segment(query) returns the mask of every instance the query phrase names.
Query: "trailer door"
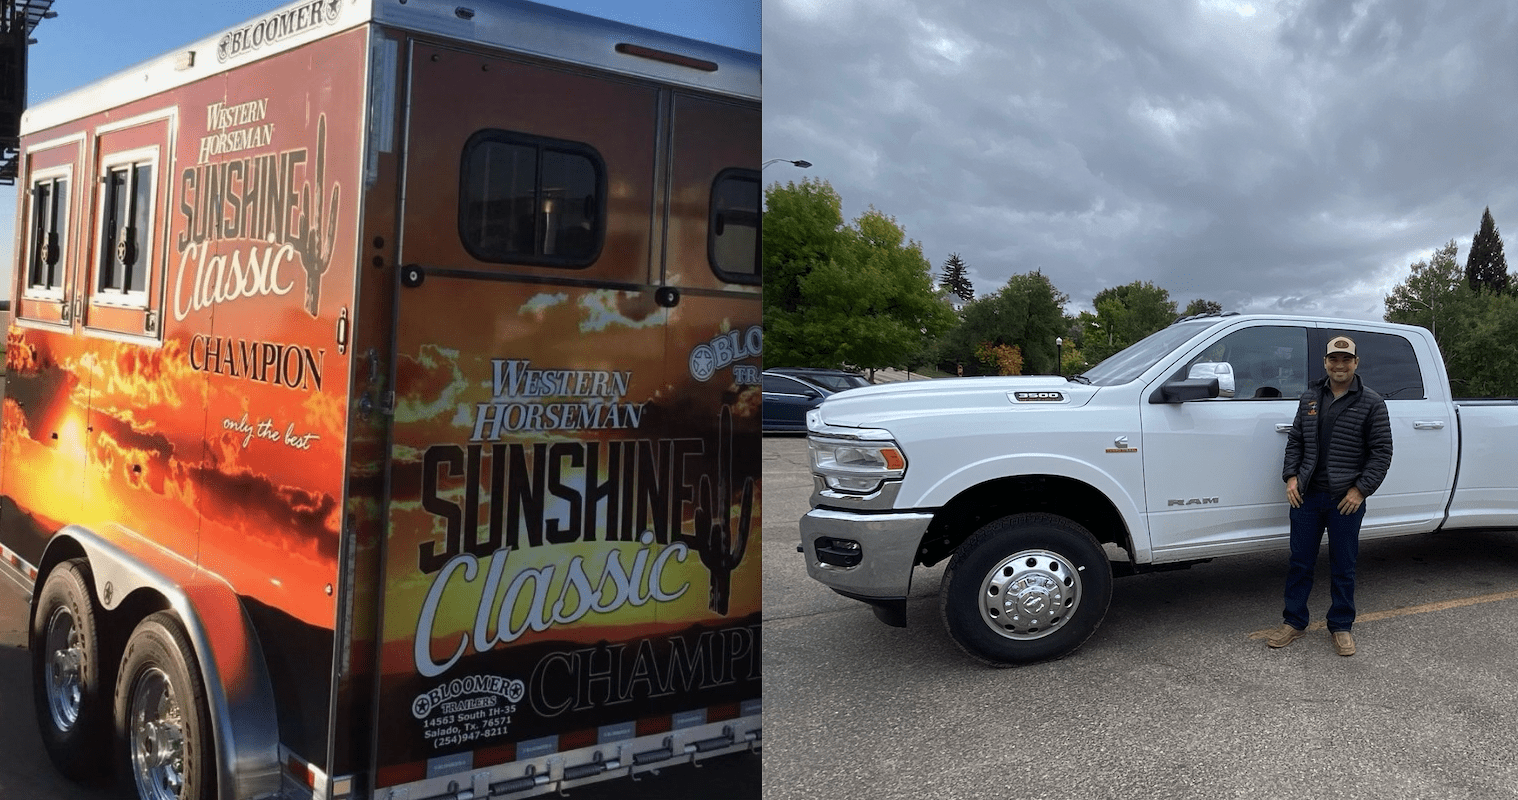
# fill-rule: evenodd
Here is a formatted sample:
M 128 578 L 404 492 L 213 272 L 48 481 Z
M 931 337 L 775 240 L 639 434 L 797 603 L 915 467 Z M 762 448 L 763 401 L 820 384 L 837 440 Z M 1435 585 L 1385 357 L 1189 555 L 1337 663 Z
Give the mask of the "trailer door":
M 692 405 L 665 368 L 670 309 L 658 303 L 656 186 L 661 91 L 640 83 L 413 43 L 397 294 L 387 538 L 385 544 L 375 786 L 387 787 L 510 763 L 514 778 L 588 746 L 617 748 L 646 734 L 720 717 L 758 689 L 757 580 L 751 621 L 709 611 L 712 574 L 692 532 L 698 517 L 710 526 L 719 501 L 698 496 L 733 484 L 717 474 L 718 444 L 703 437 L 724 419 L 720 404 Z

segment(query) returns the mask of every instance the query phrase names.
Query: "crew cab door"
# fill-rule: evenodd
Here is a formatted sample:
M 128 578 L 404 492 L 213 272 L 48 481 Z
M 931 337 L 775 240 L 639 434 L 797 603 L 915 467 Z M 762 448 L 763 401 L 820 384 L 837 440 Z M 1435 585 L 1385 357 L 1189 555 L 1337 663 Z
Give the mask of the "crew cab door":
M 1286 438 L 1283 426 L 1292 423 L 1300 393 L 1308 386 L 1309 330 L 1302 326 L 1253 326 L 1220 332 L 1189 352 L 1177 367 L 1146 388 L 1141 398 L 1145 492 L 1152 548 L 1156 562 L 1170 561 L 1264 548 L 1280 542 L 1289 532 L 1288 507 L 1281 475 Z M 1186 378 L 1193 365 L 1226 362 L 1233 368 L 1234 394 L 1182 403 L 1154 403 L 1156 392 L 1165 381 Z
M 1452 485 L 1456 451 L 1456 422 L 1453 409 L 1435 369 L 1427 368 L 1429 359 L 1440 358 L 1437 352 L 1426 353 L 1421 360 L 1411 341 L 1400 334 L 1326 329 L 1312 330 L 1310 349 L 1316 353 L 1325 352 L 1328 339 L 1342 334 L 1355 340 L 1360 361 L 1356 372 L 1364 385 L 1386 398 L 1393 437 L 1394 453 L 1391 467 L 1384 482 L 1367 501 L 1367 510 L 1361 533 L 1362 538 L 1432 530 L 1442 518 Z M 1323 374 L 1320 357 L 1315 363 L 1312 379 L 1317 381 Z

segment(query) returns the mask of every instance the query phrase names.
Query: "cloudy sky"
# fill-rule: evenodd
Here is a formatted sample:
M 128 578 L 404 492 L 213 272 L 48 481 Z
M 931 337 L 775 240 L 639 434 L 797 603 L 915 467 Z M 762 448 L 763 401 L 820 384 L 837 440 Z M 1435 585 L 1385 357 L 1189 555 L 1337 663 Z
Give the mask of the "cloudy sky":
M 962 255 L 978 294 L 997 290 L 1011 274 L 1042 270 L 1079 311 L 1103 288 L 1145 279 L 1165 288 L 1180 307 L 1197 297 L 1219 301 L 1227 311 L 1316 314 L 1379 320 L 1385 294 L 1408 275 L 1408 266 L 1454 238 L 1462 266 L 1484 208 L 1490 206 L 1499 229 L 1518 230 L 1518 4 L 1416 0 L 1255 0 L 1088 0 L 764 0 L 764 158 L 806 159 L 815 165 L 806 171 L 781 163 L 765 169 L 766 182 L 822 178 L 838 189 L 850 220 L 871 205 L 895 217 L 938 272 L 950 251 Z

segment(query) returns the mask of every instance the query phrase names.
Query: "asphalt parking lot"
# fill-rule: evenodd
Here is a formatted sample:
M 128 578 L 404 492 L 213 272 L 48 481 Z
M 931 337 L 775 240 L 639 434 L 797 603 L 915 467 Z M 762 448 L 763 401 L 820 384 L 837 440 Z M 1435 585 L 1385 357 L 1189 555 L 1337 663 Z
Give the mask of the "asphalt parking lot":
M 770 436 L 764 446 L 765 594 L 765 701 L 764 798 L 798 798 L 1483 798 L 1518 797 L 1518 532 L 1454 533 L 1365 542 L 1361 549 L 1355 657 L 1338 657 L 1323 629 L 1276 652 L 1249 636 L 1279 624 L 1285 552 L 1221 559 L 1186 570 L 1119 579 L 1106 620 L 1089 642 L 1065 660 L 1012 669 L 985 668 L 962 654 L 941 627 L 936 596 L 943 565 L 916 571 L 906 630 L 884 626 L 864 605 L 836 595 L 805 576 L 797 526 L 810 489 L 804 438 Z M 1319 621 L 1327 606 L 1326 555 L 1310 606 Z

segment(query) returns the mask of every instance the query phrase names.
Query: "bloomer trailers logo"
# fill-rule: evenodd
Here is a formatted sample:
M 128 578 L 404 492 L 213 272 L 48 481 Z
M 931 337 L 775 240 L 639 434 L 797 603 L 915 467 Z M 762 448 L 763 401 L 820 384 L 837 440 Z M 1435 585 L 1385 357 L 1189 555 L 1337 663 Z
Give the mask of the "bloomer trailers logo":
M 761 326 L 752 326 L 744 331 L 730 331 L 716 336 L 708 342 L 696 345 L 692 350 L 689 357 L 690 374 L 698 381 L 705 382 L 715 375 L 717 371 L 741 359 L 761 356 L 763 351 L 763 331 Z M 734 382 L 741 384 L 759 384 L 758 368 L 753 365 L 736 365 L 733 370 Z
M 324 24 L 335 24 L 340 14 L 343 0 L 312 0 L 294 8 L 274 13 L 228 33 L 218 42 L 217 53 L 218 62 L 224 62 L 228 60 L 289 38 Z
M 526 693 L 526 684 L 519 679 L 509 679 L 494 675 L 471 675 L 444 682 L 417 696 L 412 703 L 412 716 L 423 724 L 423 735 L 434 748 L 454 747 L 480 739 L 497 737 L 508 733 L 512 717 Z

